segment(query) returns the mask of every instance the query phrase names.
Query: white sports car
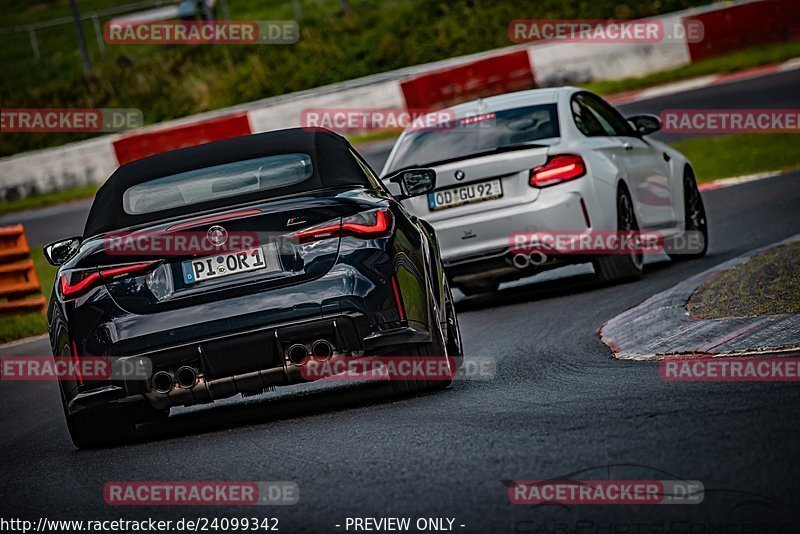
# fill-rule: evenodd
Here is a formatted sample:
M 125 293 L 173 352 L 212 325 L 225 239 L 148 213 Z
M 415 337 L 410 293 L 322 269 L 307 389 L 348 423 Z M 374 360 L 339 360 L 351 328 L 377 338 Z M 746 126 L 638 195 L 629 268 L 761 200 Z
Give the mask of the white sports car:
M 598 96 L 576 87 L 522 91 L 474 101 L 436 112 L 439 117 L 450 116 L 445 128 L 408 127 L 392 149 L 381 175 L 396 173 L 404 168 L 431 167 L 438 173 L 435 192 L 403 201 L 407 210 L 432 224 L 438 236 L 445 267 L 452 284 L 468 295 L 495 290 L 500 283 L 571 263 L 592 262 L 597 276 L 606 281 L 636 278 L 642 276 L 644 248 L 637 246 L 620 252 L 556 246 L 547 252 L 516 249 L 513 241 L 521 236 L 547 234 L 573 238 L 618 233 L 657 234 L 663 238 L 662 247 L 675 261 L 704 255 L 707 249 L 707 220 L 691 165 L 683 155 L 667 145 L 647 137 L 661 128 L 658 116 L 640 115 L 626 118 Z M 686 247 L 686 235 L 700 236 Z M 388 184 L 397 193 L 397 184 Z

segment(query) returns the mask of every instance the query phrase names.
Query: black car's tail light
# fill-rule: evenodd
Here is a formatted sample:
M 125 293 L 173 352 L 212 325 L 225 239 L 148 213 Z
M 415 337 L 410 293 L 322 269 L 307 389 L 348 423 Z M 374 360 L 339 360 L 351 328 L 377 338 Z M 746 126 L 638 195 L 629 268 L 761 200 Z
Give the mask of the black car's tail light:
M 148 272 L 157 265 L 160 261 L 150 261 L 131 264 L 104 267 L 100 268 L 66 271 L 60 275 L 59 286 L 60 294 L 66 300 L 74 299 L 86 293 L 93 288 L 105 283 Z
M 562 154 L 558 155 L 550 156 L 544 165 L 535 168 L 530 171 L 529 180 L 529 185 L 533 187 L 542 188 L 578 178 L 586 174 L 586 169 L 585 164 L 581 156 L 572 154 Z
M 387 209 L 377 209 L 356 214 L 337 221 L 332 221 L 318 225 L 297 232 L 293 235 L 301 244 L 322 239 L 350 236 L 368 239 L 388 236 L 391 232 L 393 224 L 392 213 Z

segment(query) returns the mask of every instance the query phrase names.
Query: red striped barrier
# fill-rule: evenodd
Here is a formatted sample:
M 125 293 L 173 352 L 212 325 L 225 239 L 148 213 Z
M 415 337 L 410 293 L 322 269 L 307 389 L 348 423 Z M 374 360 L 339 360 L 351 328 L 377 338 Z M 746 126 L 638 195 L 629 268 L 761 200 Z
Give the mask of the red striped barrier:
M 170 127 L 123 136 L 112 142 L 119 165 L 149 156 L 168 151 L 238 136 L 247 135 L 251 133 L 249 122 L 246 113 L 242 113 L 183 125 Z
M 535 80 L 533 70 L 526 50 L 518 51 L 475 61 L 461 65 L 415 76 L 400 82 L 407 108 L 428 109 L 436 109 L 479 98 L 515 91 L 535 88 Z
M 702 41 L 688 44 L 690 55 L 692 62 L 705 59 L 751 46 L 800 39 L 800 0 L 763 0 L 756 2 L 748 3 L 690 16 L 683 17 L 684 27 L 688 29 L 692 23 L 701 22 L 704 28 L 704 37 Z

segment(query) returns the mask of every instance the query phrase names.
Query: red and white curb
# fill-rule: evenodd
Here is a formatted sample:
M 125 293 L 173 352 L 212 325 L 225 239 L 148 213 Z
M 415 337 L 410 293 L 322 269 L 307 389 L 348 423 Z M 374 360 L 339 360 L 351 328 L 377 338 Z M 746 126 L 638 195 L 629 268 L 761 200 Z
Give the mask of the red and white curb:
M 762 247 L 725 262 L 679 283 L 669 289 L 656 294 L 605 323 L 598 331 L 601 341 L 611 349 L 615 359 L 641 361 L 662 360 L 677 356 L 686 357 L 704 357 L 749 356 L 790 352 L 800 350 L 800 314 L 779 314 L 751 317 L 736 317 L 717 319 L 697 319 L 690 316 L 686 306 L 692 295 L 703 282 L 727 271 L 772 248 L 800 240 L 800 234 L 780 242 Z
M 720 189 L 728 187 L 775 177 L 790 173 L 793 171 L 788 170 L 784 171 L 765 172 L 735 177 L 725 178 L 698 184 L 698 189 L 701 191 L 706 191 Z

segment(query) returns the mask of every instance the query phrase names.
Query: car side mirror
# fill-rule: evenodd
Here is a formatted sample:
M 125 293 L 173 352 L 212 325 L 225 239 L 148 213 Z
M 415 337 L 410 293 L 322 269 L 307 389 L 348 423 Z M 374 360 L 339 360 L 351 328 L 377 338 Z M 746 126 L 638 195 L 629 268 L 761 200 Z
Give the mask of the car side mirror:
M 636 115 L 627 118 L 627 120 L 634 128 L 639 135 L 649 135 L 662 129 L 662 124 L 659 117 L 652 115 Z
M 51 243 L 44 247 L 43 252 L 46 260 L 53 266 L 60 266 L 70 259 L 79 249 L 81 242 L 81 237 L 73 237 L 71 238 L 62 240 Z
M 436 181 L 436 171 L 430 168 L 412 168 L 401 170 L 394 174 L 388 176 L 386 179 L 390 182 L 400 184 L 402 195 L 396 199 L 401 200 L 430 193 L 435 189 Z

